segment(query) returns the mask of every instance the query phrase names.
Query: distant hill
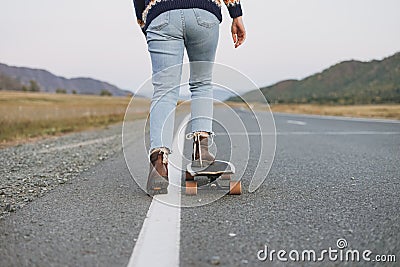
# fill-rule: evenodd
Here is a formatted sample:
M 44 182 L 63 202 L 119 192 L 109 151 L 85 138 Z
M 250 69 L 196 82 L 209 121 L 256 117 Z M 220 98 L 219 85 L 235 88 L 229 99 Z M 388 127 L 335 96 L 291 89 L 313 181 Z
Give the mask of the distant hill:
M 71 94 L 73 91 L 78 94 L 84 94 L 99 95 L 103 92 L 108 92 L 115 96 L 125 96 L 131 94 L 129 91 L 120 89 L 112 84 L 90 78 L 77 78 L 69 79 L 55 75 L 45 70 L 20 67 L 15 67 L 0 63 L 0 90 L 22 90 L 31 87 L 31 81 L 35 81 L 40 91 L 53 93 L 59 90 L 65 90 L 65 92 Z
M 335 65 L 321 72 L 308 77 L 302 80 L 289 80 L 283 81 L 268 87 L 261 88 L 261 91 L 270 103 L 312 103 L 353 104 L 392 103 L 400 103 L 400 53 L 397 53 L 381 61 L 375 60 L 368 62 L 352 61 L 346 61 Z M 259 101 L 257 98 L 258 94 L 251 91 L 243 95 L 250 101 Z M 239 98 L 231 98 L 228 100 L 239 101 Z
M 216 100 L 220 101 L 224 101 L 235 95 L 235 94 L 229 91 L 225 90 L 218 89 L 214 89 L 213 94 L 213 98 Z

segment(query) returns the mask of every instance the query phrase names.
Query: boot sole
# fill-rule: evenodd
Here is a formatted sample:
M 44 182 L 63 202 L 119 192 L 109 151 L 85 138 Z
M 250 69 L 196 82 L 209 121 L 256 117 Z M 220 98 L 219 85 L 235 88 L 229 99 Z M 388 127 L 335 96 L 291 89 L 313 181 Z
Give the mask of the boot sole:
M 148 195 L 152 195 L 150 196 L 161 194 L 168 194 L 168 189 L 169 183 L 167 179 L 162 177 L 160 177 L 151 183 L 150 188 L 147 188 L 147 191 Z
M 192 161 L 192 167 L 206 167 L 211 165 L 215 162 L 213 161 L 207 161 L 203 160 L 202 163 L 203 163 L 201 166 L 200 161 Z

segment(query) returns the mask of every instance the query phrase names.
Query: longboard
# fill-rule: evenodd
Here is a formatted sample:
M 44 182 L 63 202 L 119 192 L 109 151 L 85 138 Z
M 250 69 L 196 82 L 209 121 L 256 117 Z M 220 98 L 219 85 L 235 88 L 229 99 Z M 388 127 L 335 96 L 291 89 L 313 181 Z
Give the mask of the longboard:
M 199 184 L 197 177 L 205 177 L 209 180 L 205 183 L 220 189 L 229 189 L 229 195 L 240 195 L 242 191 L 241 186 L 241 181 L 235 180 L 232 179 L 232 175 L 235 174 L 235 168 L 233 164 L 226 161 L 217 160 L 210 165 L 206 167 L 194 167 L 191 163 L 187 165 L 185 178 L 186 184 L 185 193 L 188 195 L 197 195 Z M 229 187 L 220 185 L 218 181 L 220 179 L 225 180 L 229 180 Z

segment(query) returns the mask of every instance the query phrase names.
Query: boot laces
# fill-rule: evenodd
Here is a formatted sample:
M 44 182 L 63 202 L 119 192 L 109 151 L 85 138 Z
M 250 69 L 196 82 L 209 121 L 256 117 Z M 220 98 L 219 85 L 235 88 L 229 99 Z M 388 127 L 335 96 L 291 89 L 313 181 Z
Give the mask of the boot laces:
M 188 133 L 185 138 L 189 140 L 194 139 L 194 161 L 196 158 L 196 152 L 198 149 L 199 156 L 200 166 L 203 166 L 202 159 L 200 143 L 200 137 L 207 137 L 211 139 L 213 143 L 213 139 L 214 135 L 215 134 L 211 133 L 207 136 L 204 135 L 200 132 L 194 132 L 192 133 Z

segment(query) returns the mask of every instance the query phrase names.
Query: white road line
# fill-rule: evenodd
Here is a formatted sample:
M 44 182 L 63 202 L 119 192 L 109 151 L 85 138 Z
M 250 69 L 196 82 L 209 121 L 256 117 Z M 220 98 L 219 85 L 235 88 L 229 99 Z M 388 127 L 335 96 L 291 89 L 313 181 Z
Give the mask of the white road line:
M 182 160 L 178 152 L 170 154 L 169 161 L 174 163 L 169 165 L 169 178 L 170 184 L 167 195 L 158 195 L 153 198 L 145 219 L 137 241 L 127 267 L 147 267 L 151 266 L 172 267 L 179 266 L 180 238 L 180 229 L 181 211 L 180 207 L 181 201 L 181 180 Z M 172 151 L 179 151 L 178 146 L 183 148 L 185 129 L 190 116 L 187 116 L 180 125 L 179 129 L 184 129 L 179 131 L 180 135 L 175 137 Z M 172 205 L 165 203 L 174 203 Z
M 273 112 L 274 115 L 280 115 L 297 117 L 308 118 L 324 119 L 331 120 L 353 121 L 362 122 L 372 122 L 389 123 L 400 124 L 400 120 L 383 119 L 371 118 L 360 118 L 356 117 L 336 116 L 319 115 L 305 114 L 299 114 L 289 113 L 277 112 Z
M 290 124 L 299 125 L 303 126 L 307 124 L 306 122 L 293 120 L 287 120 L 287 123 Z

